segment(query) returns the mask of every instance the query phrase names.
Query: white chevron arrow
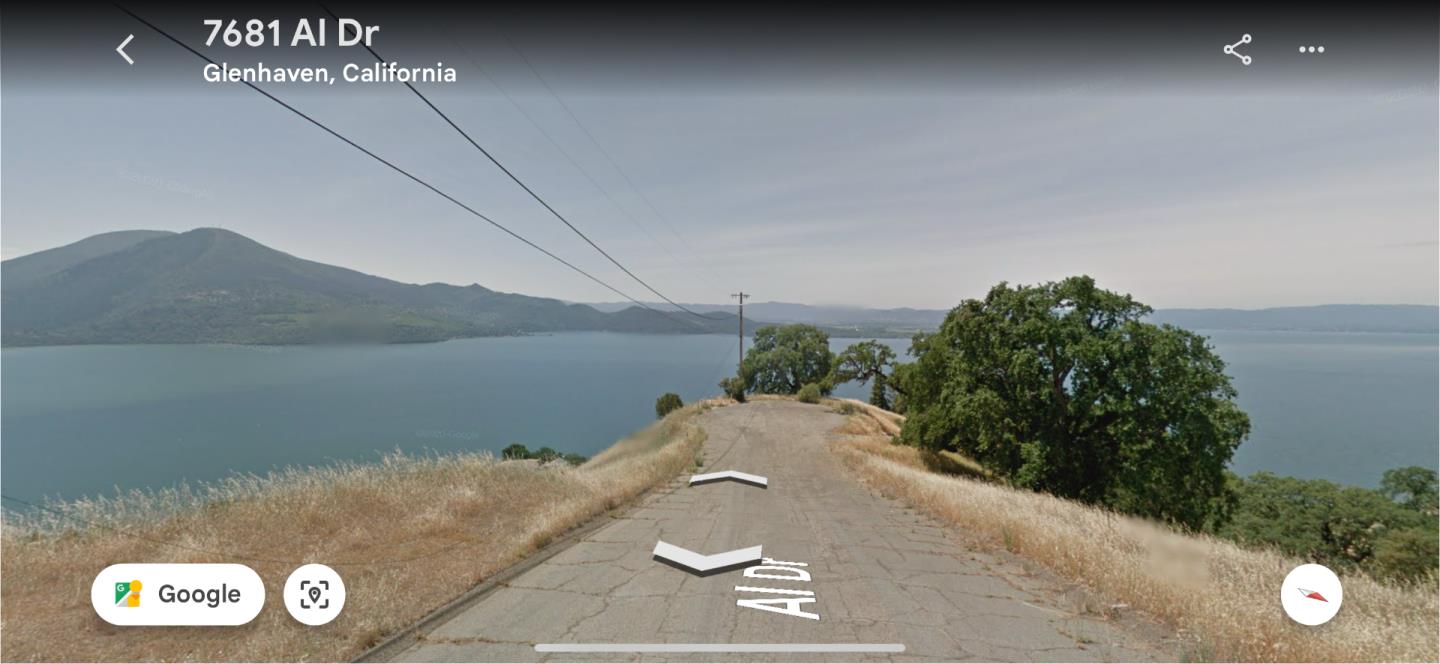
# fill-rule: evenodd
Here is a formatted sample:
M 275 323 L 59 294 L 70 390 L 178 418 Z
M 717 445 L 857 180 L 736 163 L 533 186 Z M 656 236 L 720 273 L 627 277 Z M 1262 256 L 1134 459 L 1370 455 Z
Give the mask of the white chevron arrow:
M 752 565 L 760 562 L 763 557 L 760 545 L 709 555 L 703 555 L 658 540 L 651 556 L 658 561 L 675 566 L 700 576 L 705 576 Z
M 128 64 L 133 65 L 134 61 L 123 49 L 133 40 L 134 35 L 130 33 L 115 50 L 118 54 L 126 60 Z
M 766 477 L 729 470 L 725 471 L 693 475 L 690 480 L 690 486 L 726 480 L 730 480 L 763 488 L 768 488 L 768 481 Z

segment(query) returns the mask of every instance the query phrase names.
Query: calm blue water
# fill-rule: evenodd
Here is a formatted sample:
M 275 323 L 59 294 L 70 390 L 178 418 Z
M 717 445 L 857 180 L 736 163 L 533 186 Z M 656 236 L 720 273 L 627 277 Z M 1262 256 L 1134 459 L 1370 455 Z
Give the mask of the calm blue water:
M 6 494 L 27 499 L 45 495 L 65 497 L 218 478 L 232 471 L 261 472 L 278 466 L 318 464 L 337 459 L 373 459 L 387 450 L 498 449 L 515 442 L 590 455 L 653 419 L 654 398 L 670 390 L 688 401 L 717 393 L 716 382 L 734 370 L 734 337 L 586 334 L 462 340 L 436 344 L 338 347 L 106 346 L 9 349 L 0 352 L 0 481 Z M 1259 469 L 1373 486 L 1384 469 L 1402 465 L 1437 465 L 1438 356 L 1435 336 L 1214 332 L 1213 343 L 1227 361 L 1255 430 L 1234 461 L 1242 474 Z M 865 399 L 867 387 L 847 384 L 839 393 Z M 895 339 L 891 344 L 903 351 L 909 342 Z M 854 340 L 834 340 L 836 350 Z

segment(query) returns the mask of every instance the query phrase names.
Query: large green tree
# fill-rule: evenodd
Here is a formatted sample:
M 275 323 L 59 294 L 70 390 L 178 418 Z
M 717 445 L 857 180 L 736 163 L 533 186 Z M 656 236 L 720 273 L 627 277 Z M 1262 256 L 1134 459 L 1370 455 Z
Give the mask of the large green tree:
M 1151 309 L 1127 296 L 1098 288 L 1091 278 L 1081 276 L 1035 286 L 995 285 L 983 300 L 967 300 L 950 312 L 937 333 L 916 337 L 911 350 L 917 362 L 895 373 L 905 396 L 908 417 L 901 439 L 928 449 L 950 449 L 966 454 L 1016 485 L 1195 527 L 1223 514 L 1227 501 L 1225 466 L 1249 430 L 1249 419 L 1234 403 L 1235 392 L 1220 360 L 1202 337 L 1184 330 L 1142 322 Z
M 752 392 L 774 394 L 795 394 L 806 384 L 817 383 L 827 394 L 833 358 L 827 334 L 812 325 L 797 324 L 780 326 L 767 326 L 756 329 L 753 346 L 747 351 L 741 367 L 745 382 Z
M 896 358 L 894 351 L 888 346 L 875 340 L 869 340 L 852 344 L 837 355 L 834 363 L 833 382 L 836 384 L 859 380 L 871 382 L 871 391 L 870 404 L 887 409 L 892 408 L 888 393 L 888 374 L 892 371 Z

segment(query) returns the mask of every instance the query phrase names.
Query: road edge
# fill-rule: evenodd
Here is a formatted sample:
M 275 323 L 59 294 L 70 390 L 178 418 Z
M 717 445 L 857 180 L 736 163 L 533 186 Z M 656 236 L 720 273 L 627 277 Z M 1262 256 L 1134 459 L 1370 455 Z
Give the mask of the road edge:
M 678 481 L 682 481 L 687 472 L 682 470 L 676 476 L 647 488 L 619 505 L 599 513 L 573 528 L 541 548 L 490 576 L 458 596 L 406 627 L 364 650 L 350 661 L 355 662 L 387 662 L 418 643 L 422 634 L 443 624 L 477 603 L 501 586 L 573 546 L 585 537 L 635 509 L 654 494 L 675 488 Z M 712 407 L 723 407 L 731 404 L 720 404 Z
M 350 661 L 355 662 L 388 662 L 420 641 L 419 636 L 431 628 L 437 627 L 477 603 L 499 587 L 576 544 L 586 536 L 600 529 L 625 513 L 629 512 L 653 494 L 674 482 L 673 478 L 667 482 L 648 489 L 621 505 L 596 515 L 538 550 L 492 575 L 414 623 L 367 649 Z

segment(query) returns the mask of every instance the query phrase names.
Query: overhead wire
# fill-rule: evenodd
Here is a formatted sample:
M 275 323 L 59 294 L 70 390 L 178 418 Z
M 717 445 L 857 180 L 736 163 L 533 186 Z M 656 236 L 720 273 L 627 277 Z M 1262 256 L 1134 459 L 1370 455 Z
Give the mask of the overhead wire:
M 265 90 L 246 80 L 239 82 L 355 149 L 413 181 L 469 213 L 485 221 L 514 238 L 578 273 L 595 283 L 645 309 L 678 321 L 685 321 L 661 309 L 656 309 L 548 250 L 468 205 L 416 175 L 384 158 Z M 121 5 L 115 4 L 118 9 L 152 30 L 201 59 L 213 65 L 218 63 L 168 32 Z
M 567 102 L 558 94 L 520 48 L 502 31 L 502 37 L 535 77 L 566 113 L 574 123 L 585 135 L 601 155 L 605 158 L 631 189 L 645 204 L 654 216 L 661 221 L 680 242 L 692 256 L 699 256 L 691 244 L 678 231 L 666 215 L 662 213 L 649 197 L 640 189 L 629 175 L 611 155 L 582 121 Z
M 583 166 L 512 94 L 479 63 L 467 48 L 451 37 L 450 41 L 465 57 L 469 62 L 548 142 L 610 202 L 612 206 L 631 222 L 634 226 L 664 252 L 675 265 L 684 268 L 685 266 L 670 248 L 658 238 L 624 205 Z
M 408 81 L 402 81 L 405 86 L 470 144 L 551 214 L 615 266 L 649 291 L 670 305 L 683 312 L 708 321 L 724 320 L 698 313 L 673 300 L 641 278 L 613 256 L 577 227 L 493 155 L 416 87 Z M 379 62 L 384 64 L 389 62 L 369 44 L 362 41 L 361 45 Z M 322 8 L 338 21 L 338 16 L 326 6 L 322 4 Z

